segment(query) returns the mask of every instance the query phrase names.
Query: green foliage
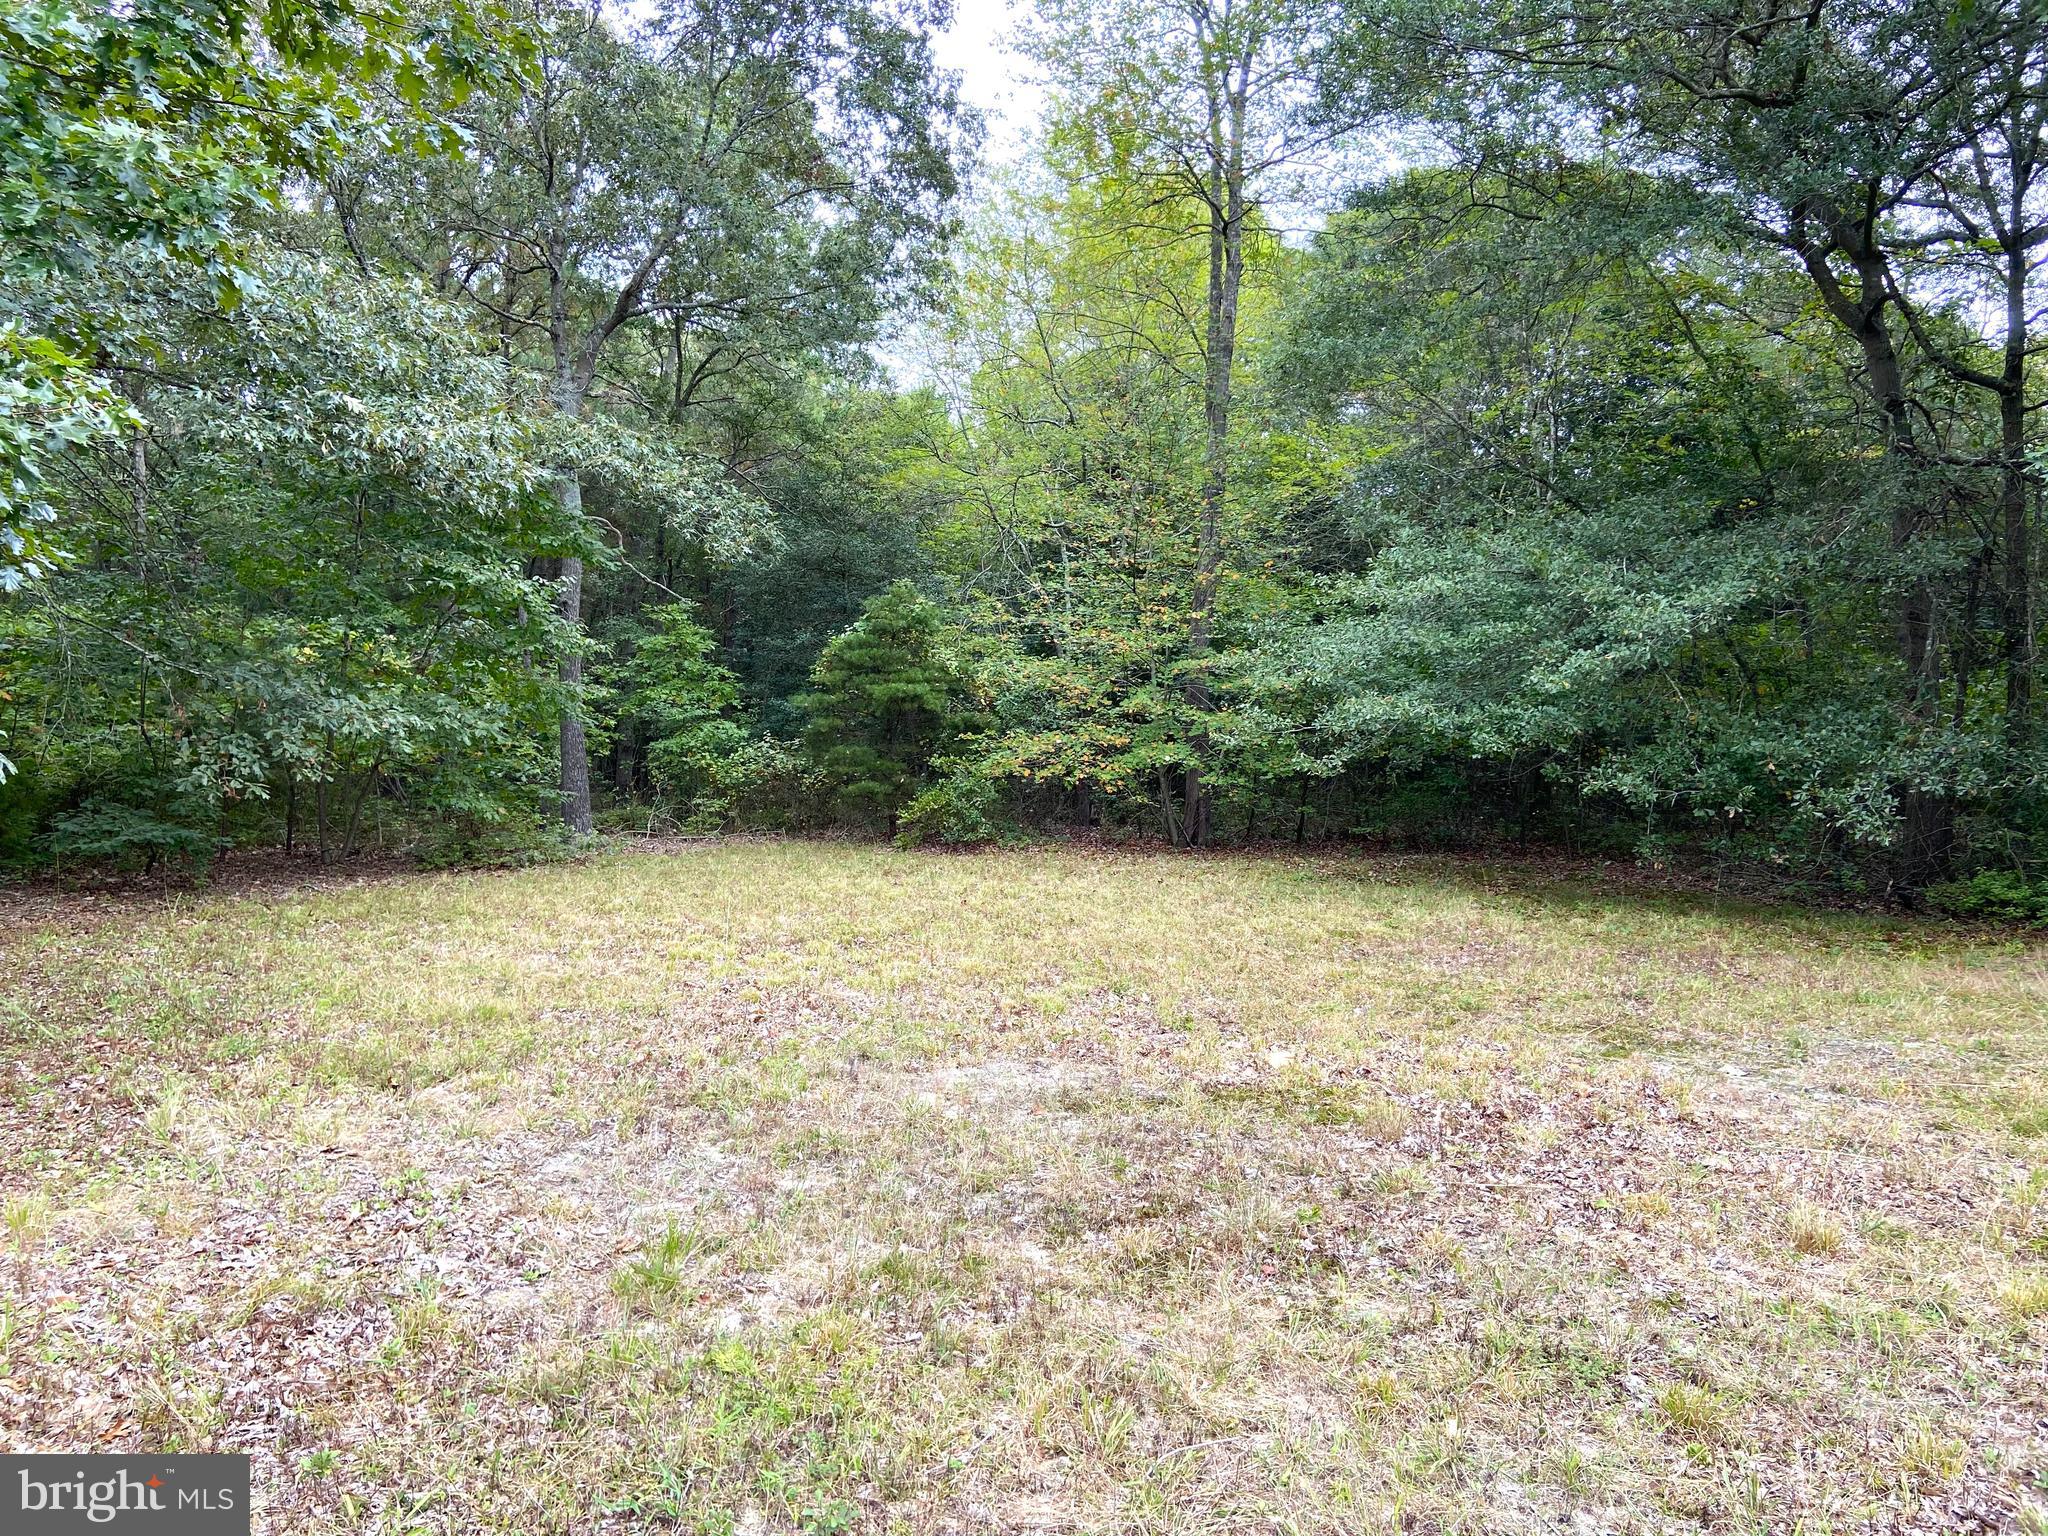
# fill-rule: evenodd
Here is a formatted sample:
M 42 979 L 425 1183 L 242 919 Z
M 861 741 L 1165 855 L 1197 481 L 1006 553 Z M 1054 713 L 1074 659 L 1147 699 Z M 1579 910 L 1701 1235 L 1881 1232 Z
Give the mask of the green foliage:
M 990 774 L 985 765 L 969 758 L 937 759 L 931 766 L 935 777 L 903 806 L 898 818 L 897 841 L 906 847 L 931 842 L 946 844 L 979 844 L 996 840 L 1010 829 L 1004 812 L 1002 786 Z
M 1964 880 L 1940 883 L 1928 889 L 1927 898 L 1937 909 L 1955 916 L 2048 926 L 2048 881 L 2031 880 L 2018 873 L 2006 870 L 1983 870 Z
M 1051 195 L 1019 195 L 998 204 L 973 238 L 956 326 L 971 371 L 972 418 L 947 451 L 961 469 L 951 518 L 934 533 L 941 555 L 972 593 L 969 610 L 980 638 L 974 685 L 989 701 L 992 729 L 980 770 L 1041 805 L 1064 796 L 1150 819 L 1156 797 L 1196 759 L 1194 742 L 1217 723 L 1190 704 L 1185 689 L 1204 454 L 1201 356 L 1186 322 L 1201 307 L 1205 276 L 1199 241 L 1133 236 L 1130 203 L 1144 187 L 1101 179 Z M 1225 561 L 1218 626 L 1227 642 L 1242 616 L 1242 562 L 1258 548 L 1262 506 L 1247 494 L 1223 509 Z M 1248 318 L 1265 303 L 1255 288 L 1244 302 Z M 1212 749 L 1209 770 L 1228 773 Z M 1154 825 L 1171 826 L 1171 805 Z
M 815 823 L 823 792 L 812 764 L 799 744 L 773 735 L 738 740 L 704 761 L 689 824 L 694 831 L 736 827 L 770 830 L 796 830 Z
M 756 477 L 764 501 L 772 510 L 774 542 L 726 571 L 705 573 L 707 594 L 730 621 L 729 656 L 764 727 L 787 735 L 801 732 L 803 716 L 795 704 L 825 643 L 859 617 L 864 598 L 898 580 L 925 577 L 932 564 L 929 531 L 942 515 L 947 475 L 928 450 L 948 429 L 941 403 L 928 393 L 897 395 L 877 389 L 848 389 L 808 376 L 782 388 L 752 387 L 736 426 L 754 435 L 771 426 L 781 451 Z
M 184 379 L 140 394 L 146 422 L 119 444 L 72 460 L 67 502 L 79 554 L 0 614 L 0 733 L 33 781 L 44 815 L 61 815 L 131 779 L 163 786 L 206 827 L 266 836 L 297 829 L 329 855 L 354 848 L 384 800 L 431 819 L 487 823 L 531 794 L 532 743 L 556 702 L 555 684 L 530 664 L 567 644 L 544 587 L 526 573 L 529 556 L 574 535 L 556 523 L 539 442 L 502 411 L 507 373 L 477 350 L 443 305 L 404 285 L 371 282 L 273 250 L 250 255 L 250 290 L 230 312 L 188 268 L 140 258 L 102 273 L 134 328 L 135 352 L 186 357 Z
M 1264 711 L 1296 726 L 1305 765 L 1324 775 L 1375 762 L 1534 761 L 1558 788 L 1634 815 L 1645 846 L 1691 845 L 1809 865 L 1882 852 L 1899 838 L 1902 796 L 1916 784 L 1984 792 L 2002 771 L 1996 722 L 1983 715 L 1905 718 L 1878 591 L 1891 565 L 1882 512 L 1902 487 L 1869 460 L 1851 421 L 1832 412 L 1833 376 L 1815 362 L 1836 345 L 1777 276 L 1731 267 L 1672 275 L 1642 261 L 1652 235 L 1675 239 L 1655 189 L 1596 171 L 1566 168 L 1538 200 L 1527 187 L 1487 186 L 1477 202 L 1467 179 L 1420 172 L 1361 203 L 1323 238 L 1283 342 L 1282 364 L 1358 468 L 1329 504 L 1344 537 L 1342 569 L 1318 581 L 1237 674 Z M 1778 335 L 1762 335 L 1743 318 L 1754 311 L 1792 315 Z
M 808 717 L 803 745 L 843 810 L 857 818 L 885 820 L 893 834 L 902 808 L 923 785 L 933 761 L 956 734 L 959 681 L 942 648 L 940 611 L 906 583 L 897 583 L 868 601 L 858 621 L 827 644 L 812 673 L 812 689 L 800 701 Z
M 934 67 L 918 9 L 872 0 L 818 0 L 765 8 L 749 0 L 678 0 L 634 16 L 612 6 L 545 0 L 521 18 L 539 67 L 445 106 L 476 148 L 458 164 L 367 154 L 349 163 L 327 188 L 346 248 L 439 276 L 469 299 L 504 351 L 546 381 L 521 399 L 552 431 L 573 434 L 590 421 L 637 417 L 659 429 L 672 455 L 751 472 L 749 404 L 776 380 L 829 363 L 847 372 L 850 351 L 871 339 L 891 302 L 914 300 L 927 287 L 958 183 L 954 155 L 960 116 L 953 81 Z M 679 562 L 702 577 L 702 596 L 746 548 L 708 515 L 682 516 L 647 506 L 582 456 L 562 458 L 555 491 L 564 508 L 615 537 L 621 571 L 672 592 Z M 582 651 L 562 656 L 565 713 L 559 737 L 564 818 L 586 831 L 592 819 Z M 572 627 L 590 599 L 634 610 L 648 602 L 644 584 L 584 582 L 589 549 L 563 549 L 561 575 Z M 640 778 L 631 737 L 614 746 L 613 783 Z
M 750 745 L 744 728 L 732 715 L 740 698 L 735 674 L 717 660 L 715 638 L 679 603 L 648 610 L 644 617 L 651 627 L 639 633 L 626 674 L 626 722 L 643 741 L 646 764 L 658 794 L 691 828 L 722 825 L 728 817 L 736 783 L 730 762 Z
M 648 610 L 642 617 L 648 627 L 639 634 L 625 672 L 629 708 L 655 744 L 686 736 L 723 719 L 739 703 L 738 683 L 731 670 L 717 660 L 716 640 L 683 604 L 670 604 Z
M 603 7 L 109 6 L 39 0 L 0 22 L 0 643 L 0 859 L 190 860 L 224 840 L 411 847 L 433 862 L 546 856 L 554 812 L 582 821 L 586 726 L 606 825 L 691 830 L 863 822 L 917 841 L 976 842 L 1049 822 L 1128 829 L 1175 841 L 1348 835 L 1407 847 L 1562 841 L 1582 850 L 1743 862 L 1862 889 L 1938 887 L 1950 909 L 2032 922 L 2048 848 L 2048 775 L 2034 682 L 2041 609 L 2038 249 L 2048 234 L 2048 23 L 2010 0 L 1722 19 L 1594 1 L 1252 0 L 1226 7 L 1042 0 L 1025 46 L 1065 80 L 1034 167 L 985 196 L 940 290 L 968 122 L 910 4 L 680 0 L 625 21 Z M 1289 181 L 1376 112 L 1427 127 L 1435 151 L 1353 187 L 1310 242 L 1284 241 L 1268 215 L 1328 183 Z M 941 296 L 918 350 L 929 387 L 891 388 L 872 348 L 885 323 Z
M 374 141 L 385 151 L 424 147 L 429 136 L 417 121 L 393 133 L 394 118 L 371 105 L 381 78 L 416 100 L 430 77 L 464 87 L 493 68 L 471 14 L 457 5 L 421 13 L 357 0 L 275 0 L 254 7 L 234 0 L 138 0 L 120 6 L 88 0 L 24 0 L 0 13 L 0 288 L 0 482 L 0 592 L 44 571 L 56 550 L 48 528 L 56 513 L 43 485 L 63 448 L 109 432 L 131 417 L 87 361 L 95 347 L 122 335 L 124 315 L 85 302 L 67 286 L 119 252 L 190 264 L 231 304 L 248 277 L 232 245 L 232 226 L 274 196 L 283 173 L 315 170 L 345 133 Z M 37 335 L 5 312 L 16 293 L 54 290 Z
M 424 827 L 412 849 L 413 860 L 424 868 L 520 868 L 567 858 L 579 851 L 578 843 L 567 832 L 552 803 L 536 797 L 532 804 L 514 811 L 496 805 L 484 816 L 460 816 L 433 820 Z
M 624 699 L 616 779 L 653 785 L 691 826 L 815 817 L 813 770 L 786 740 L 757 738 L 737 692 L 729 610 L 717 637 L 647 608 L 649 591 L 736 589 L 732 567 L 766 570 L 783 546 L 769 520 L 783 510 L 850 599 L 778 601 L 774 573 L 745 595 L 776 615 L 774 682 L 787 695 L 866 592 L 922 562 L 885 480 L 908 456 L 889 396 L 841 387 L 888 306 L 923 289 L 947 223 L 962 119 L 915 15 L 858 0 L 764 12 L 724 0 L 668 5 L 633 29 L 590 7 L 178 6 L 47 0 L 0 23 L 11 142 L 0 160 L 8 290 L 0 321 L 0 437 L 14 499 L 0 521 L 0 590 L 40 576 L 42 592 L 0 604 L 0 743 L 22 769 L 0 792 L 0 839 L 13 859 L 50 855 L 54 821 L 105 803 L 170 806 L 212 835 L 316 844 L 324 857 L 397 838 L 432 860 L 525 857 L 550 794 L 557 720 Z M 587 614 L 620 640 L 623 676 L 578 632 Z M 837 425 L 866 411 L 884 423 L 856 459 Z M 582 609 L 561 613 L 555 575 L 587 563 Z M 475 306 L 454 311 L 412 274 L 432 267 Z M 614 396 L 584 409 L 601 346 Z M 107 839 L 80 822 L 65 848 L 114 847 Z M 840 532 L 857 501 L 877 534 Z
M 197 867 L 209 862 L 223 840 L 202 826 L 209 808 L 189 795 L 161 805 L 141 804 L 112 796 L 94 795 L 75 809 L 53 818 L 44 839 L 45 848 L 58 864 L 94 863 L 148 870 L 175 859 Z
M 1489 460 L 1495 479 L 1463 475 L 1468 569 L 1501 583 L 1478 631 L 1507 642 L 1524 607 L 1537 668 L 1505 644 L 1500 674 L 1538 686 L 1490 692 L 1500 727 L 1573 734 L 1590 786 L 1624 795 L 1662 837 L 1691 819 L 1704 842 L 1799 862 L 1852 862 L 1894 884 L 1917 886 L 1967 858 L 1970 829 L 2038 827 L 2044 775 L 2035 681 L 2040 609 L 2038 425 L 2027 406 L 2041 349 L 2035 251 L 2048 232 L 2048 209 L 2030 196 L 2048 170 L 2048 25 L 2034 6 L 2007 0 L 1711 15 L 1682 7 L 1341 0 L 1323 87 L 1332 106 L 1364 97 L 1429 118 L 1448 171 L 1391 188 L 1305 303 L 1295 351 L 1311 375 L 1372 332 L 1367 317 L 1463 316 L 1492 305 L 1501 345 L 1465 361 L 1465 389 L 1422 367 L 1424 402 L 1465 460 Z M 1521 260 L 1417 289 L 1411 277 L 1491 249 Z M 1398 391 L 1375 385 L 1341 413 L 1399 421 Z M 1439 603 L 1456 580 L 1446 518 L 1433 513 Z M 1406 271 L 1410 309 L 1375 304 L 1373 288 Z M 1690 371 L 1702 397 L 1660 402 L 1660 382 Z M 1618 276 L 1640 295 L 1636 306 L 1598 315 Z M 1537 511 L 1566 520 L 1562 538 L 1512 525 Z M 1670 356 L 1644 369 L 1645 342 Z
M 111 435 L 120 423 L 133 421 L 133 412 L 101 382 L 84 374 L 84 364 L 48 338 L 24 333 L 14 320 L 0 321 L 0 593 L 14 590 L 50 569 L 58 554 L 48 528 L 55 518 L 46 481 L 51 467 L 66 450 Z M 7 775 L 5 760 L 0 758 L 0 780 Z

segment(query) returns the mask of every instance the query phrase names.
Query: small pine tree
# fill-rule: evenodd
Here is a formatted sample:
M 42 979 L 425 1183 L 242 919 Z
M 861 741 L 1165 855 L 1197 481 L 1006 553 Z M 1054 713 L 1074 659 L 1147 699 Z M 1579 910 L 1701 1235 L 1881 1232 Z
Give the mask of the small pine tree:
M 901 807 L 919 790 L 933 757 L 943 750 L 953 736 L 957 678 L 938 650 L 940 614 L 907 583 L 900 582 L 869 600 L 860 619 L 826 645 L 812 673 L 812 690 L 798 700 L 808 717 L 804 746 L 846 811 L 865 817 L 884 817 L 893 836 Z

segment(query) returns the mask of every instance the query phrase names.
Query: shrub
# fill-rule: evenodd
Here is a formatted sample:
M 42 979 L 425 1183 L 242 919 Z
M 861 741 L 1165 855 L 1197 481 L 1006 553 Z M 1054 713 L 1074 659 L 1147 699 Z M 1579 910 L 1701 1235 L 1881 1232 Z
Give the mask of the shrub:
M 821 792 L 815 776 L 800 749 L 793 742 L 771 735 L 750 739 L 736 734 L 721 751 L 692 759 L 691 794 L 679 807 L 684 830 L 704 833 L 734 826 L 786 831 L 808 824 L 814 817 Z M 663 782 L 657 767 L 657 783 Z
M 1966 880 L 1950 882 L 1928 888 L 1928 901 L 1939 910 L 1958 917 L 2048 925 L 2048 882 L 2032 881 L 2018 873 L 2005 870 L 1982 870 Z
M 577 851 L 577 842 L 556 812 L 522 814 L 495 820 L 459 818 L 431 825 L 412 850 L 413 859 L 423 868 L 434 869 L 466 867 L 518 868 L 565 858 Z
M 740 724 L 720 717 L 696 721 L 649 743 L 646 763 L 660 805 L 694 830 L 711 830 L 729 820 L 728 803 L 735 780 L 745 776 L 734 760 L 745 756 L 751 744 Z
M 150 870 L 175 858 L 191 866 L 209 863 L 224 842 L 209 825 L 213 819 L 209 807 L 186 800 L 173 801 L 161 810 L 111 796 L 94 795 L 72 811 L 54 817 L 43 839 L 48 853 L 60 863 L 106 863 L 117 867 Z
M 943 770 L 943 775 L 916 794 L 901 810 L 896 841 L 905 848 L 923 843 L 968 844 L 992 841 L 1007 829 L 1000 816 L 1002 789 L 974 765 L 954 759 L 934 763 L 934 768 Z

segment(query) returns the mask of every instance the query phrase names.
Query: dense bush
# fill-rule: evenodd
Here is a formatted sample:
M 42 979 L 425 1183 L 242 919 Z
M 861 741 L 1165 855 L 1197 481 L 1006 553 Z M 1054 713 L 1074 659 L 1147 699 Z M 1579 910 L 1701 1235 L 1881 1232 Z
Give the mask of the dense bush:
M 898 817 L 896 840 L 907 847 L 928 842 L 947 844 L 974 844 L 997 840 L 1014 826 L 1007 810 L 1003 786 L 986 774 L 972 759 L 948 759 L 932 763 L 933 778 L 904 805 Z
M 202 802 L 189 798 L 160 806 L 141 805 L 113 797 L 94 795 L 73 810 L 52 817 L 43 840 L 47 852 L 58 866 L 86 863 L 149 871 L 164 863 L 179 862 L 190 868 L 204 867 L 226 840 L 201 826 L 208 809 Z
M 2033 880 L 2012 871 L 1981 870 L 1967 880 L 1939 883 L 1927 891 L 1928 900 L 1939 910 L 1960 917 L 2048 925 L 2048 880 Z

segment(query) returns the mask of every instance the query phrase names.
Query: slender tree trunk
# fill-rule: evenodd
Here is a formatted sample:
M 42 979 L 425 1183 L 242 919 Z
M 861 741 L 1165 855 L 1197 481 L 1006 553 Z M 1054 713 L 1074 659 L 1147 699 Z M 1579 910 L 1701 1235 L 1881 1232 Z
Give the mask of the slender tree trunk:
M 564 823 L 574 835 L 588 836 L 593 828 L 588 743 L 579 697 L 583 680 L 583 656 L 575 641 L 581 634 L 583 561 L 575 555 L 561 558 L 558 579 L 558 610 L 572 637 L 571 647 L 562 654 L 559 678 L 570 696 L 564 704 L 559 723 L 560 795 Z M 554 482 L 557 504 L 571 523 L 581 517 L 580 483 L 575 471 L 563 471 Z
M 1794 245 L 1832 316 L 1854 337 L 1862 353 L 1870 387 L 1886 419 L 1884 450 L 1910 480 L 1922 470 L 1900 359 L 1884 316 L 1888 288 L 1885 258 L 1862 229 L 1835 216 L 1828 217 L 1834 240 L 1855 265 L 1858 292 L 1851 296 L 1836 278 L 1824 249 L 1805 238 L 1806 219 L 1832 212 L 1815 205 L 1794 210 Z M 1930 724 L 1940 705 L 1940 658 L 1932 587 L 1924 576 L 1909 577 L 1896 612 L 1896 647 L 1906 675 L 1905 712 L 1913 722 Z M 1913 785 L 1900 792 L 1901 835 L 1896 867 L 1898 882 L 1910 888 L 1925 884 L 1945 871 L 1953 846 L 1954 806 L 1949 796 Z M 1890 542 L 1894 556 L 1910 558 L 1921 526 L 1921 510 L 1914 495 L 1899 495 L 1891 515 Z
M 630 797 L 636 783 L 637 742 L 635 729 L 630 719 L 619 722 L 614 744 L 613 777 L 614 788 L 621 797 Z
M 148 537 L 150 485 L 146 427 L 139 424 L 133 429 L 131 442 L 132 553 L 137 582 L 145 581 L 147 574 L 146 542 Z M 140 392 L 138 388 L 135 403 L 140 406 Z
M 581 650 L 583 565 L 580 555 L 563 555 L 557 571 L 557 608 L 572 641 L 561 660 L 559 673 L 566 695 L 559 721 L 559 790 L 563 821 L 573 836 L 588 836 L 593 829 L 588 745 L 580 695 L 584 670 Z M 556 409 L 575 419 L 582 414 L 589 376 L 558 350 L 557 372 L 553 393 Z M 558 470 L 552 490 L 565 527 L 576 528 L 582 521 L 581 478 L 573 467 Z
M 1228 449 L 1238 303 L 1243 271 L 1245 84 L 1226 73 L 1211 101 L 1208 188 L 1209 245 L 1204 382 L 1205 445 L 1204 468 L 1187 641 L 1188 671 L 1182 698 L 1199 719 L 1214 705 L 1207 671 L 1212 644 L 1213 615 L 1222 557 L 1222 523 L 1228 487 Z M 1213 794 L 1203 775 L 1212 744 L 1207 729 L 1199 724 L 1190 739 L 1191 759 L 1184 773 L 1181 843 L 1190 847 L 1206 845 L 1212 837 Z
M 2000 395 L 2001 459 L 2001 503 L 2004 567 L 2001 620 L 2007 688 L 2005 724 L 2009 742 L 2022 747 L 2030 735 L 2034 665 L 2031 602 L 2031 573 L 2025 389 L 2028 316 L 2026 285 L 2031 252 L 2023 249 L 2008 253 L 2006 330 Z
M 352 858 L 356 850 L 361 819 L 368 800 L 374 790 L 376 777 L 381 769 L 382 755 L 381 751 L 372 761 L 355 796 L 351 808 L 343 846 L 343 857 Z
M 324 775 L 316 781 L 315 804 L 316 838 L 319 863 L 324 865 L 330 862 L 330 852 L 328 822 L 328 777 Z M 332 761 L 331 742 L 327 761 Z

